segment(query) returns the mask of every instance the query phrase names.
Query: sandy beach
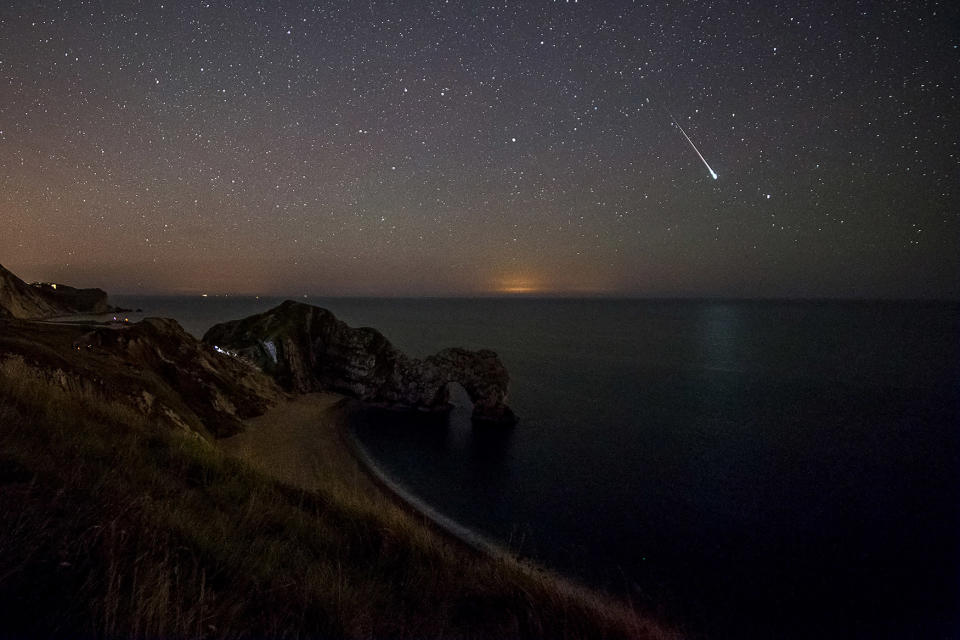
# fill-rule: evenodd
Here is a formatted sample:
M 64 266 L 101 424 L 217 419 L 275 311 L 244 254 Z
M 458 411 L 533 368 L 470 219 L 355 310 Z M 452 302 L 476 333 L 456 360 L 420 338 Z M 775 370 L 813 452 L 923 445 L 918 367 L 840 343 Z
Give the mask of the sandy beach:
M 389 501 L 351 453 L 342 436 L 336 409 L 345 397 L 334 393 L 320 392 L 300 396 L 271 408 L 267 413 L 244 422 L 246 430 L 238 435 L 218 441 L 221 448 L 229 456 L 243 460 L 272 477 L 295 486 L 311 491 L 337 486 L 371 500 Z
M 418 528 L 419 535 L 448 546 L 448 550 L 475 559 L 486 557 L 498 563 L 505 563 L 515 570 L 544 579 L 559 593 L 604 609 L 615 616 L 631 619 L 635 614 L 630 606 L 608 598 L 585 586 L 529 561 L 520 561 L 508 551 L 439 512 L 391 480 L 357 444 L 353 443 L 343 421 L 348 399 L 337 393 L 319 392 L 295 397 L 272 408 L 264 414 L 244 422 L 246 431 L 218 441 L 222 450 L 229 456 L 242 460 L 273 478 L 309 491 L 327 491 L 334 489 L 391 517 L 402 520 Z
M 347 400 L 343 395 L 327 392 L 319 392 L 295 397 L 270 409 L 267 413 L 244 422 L 246 431 L 217 442 L 227 455 L 239 459 L 278 480 L 309 491 L 336 489 L 338 493 L 366 501 L 377 508 L 398 509 L 457 547 L 489 556 L 510 556 L 506 552 L 481 536 L 448 518 L 397 485 L 381 471 L 346 431 L 343 403 Z

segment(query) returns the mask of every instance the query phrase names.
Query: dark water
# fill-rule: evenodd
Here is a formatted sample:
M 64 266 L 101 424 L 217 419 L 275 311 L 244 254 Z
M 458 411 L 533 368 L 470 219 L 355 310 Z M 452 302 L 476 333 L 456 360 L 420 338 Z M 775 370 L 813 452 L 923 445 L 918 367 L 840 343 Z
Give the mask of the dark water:
M 640 609 L 659 613 L 704 637 L 957 637 L 960 632 L 960 308 L 957 304 L 490 299 L 478 300 L 338 300 L 316 300 L 352 325 L 374 325 L 409 354 L 424 355 L 445 346 L 488 347 L 498 351 L 512 374 L 510 403 L 522 420 L 512 431 L 471 428 L 466 397 L 446 421 L 412 419 L 372 412 L 361 417 L 355 431 L 367 450 L 394 479 L 445 514 L 541 562 L 627 597 Z M 200 334 L 212 322 L 268 308 L 274 301 L 228 300 L 232 315 L 205 316 L 206 311 L 226 312 L 221 299 L 192 300 L 177 315 L 190 330 Z

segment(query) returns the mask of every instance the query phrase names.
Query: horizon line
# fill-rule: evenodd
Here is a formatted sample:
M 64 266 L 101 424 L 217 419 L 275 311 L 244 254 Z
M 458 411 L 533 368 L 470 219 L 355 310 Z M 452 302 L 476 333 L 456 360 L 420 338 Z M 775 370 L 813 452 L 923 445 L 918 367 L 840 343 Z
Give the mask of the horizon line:
M 806 302 L 829 301 L 860 302 L 929 302 L 960 303 L 960 297 L 926 296 L 901 297 L 876 295 L 854 296 L 830 295 L 737 295 L 715 294 L 655 294 L 600 292 L 561 292 L 515 293 L 492 291 L 473 293 L 405 294 L 335 293 L 288 294 L 262 293 L 214 293 L 126 292 L 108 293 L 110 297 L 114 296 L 172 298 L 222 298 L 290 300 L 309 303 L 310 299 L 334 299 L 433 300 L 510 299 L 543 300 L 637 300 L 660 301 L 737 301 Z

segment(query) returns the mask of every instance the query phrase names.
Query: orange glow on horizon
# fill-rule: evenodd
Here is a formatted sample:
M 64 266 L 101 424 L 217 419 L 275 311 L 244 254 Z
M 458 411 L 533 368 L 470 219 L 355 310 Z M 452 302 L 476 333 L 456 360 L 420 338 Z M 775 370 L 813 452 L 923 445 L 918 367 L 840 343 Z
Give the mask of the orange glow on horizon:
M 557 280 L 528 274 L 511 276 L 495 277 L 490 280 L 489 293 L 496 295 L 530 295 L 553 296 L 588 296 L 609 295 L 617 292 L 617 288 L 609 281 L 601 277 L 593 277 L 585 276 L 578 279 L 563 279 Z
M 530 277 L 515 276 L 502 278 L 495 282 L 493 289 L 496 293 L 505 294 L 525 294 L 543 292 L 545 289 L 538 280 Z
M 530 293 L 540 291 L 540 289 L 534 287 L 520 286 L 511 286 L 509 287 L 503 287 L 497 290 L 502 293 L 509 293 L 513 294 Z

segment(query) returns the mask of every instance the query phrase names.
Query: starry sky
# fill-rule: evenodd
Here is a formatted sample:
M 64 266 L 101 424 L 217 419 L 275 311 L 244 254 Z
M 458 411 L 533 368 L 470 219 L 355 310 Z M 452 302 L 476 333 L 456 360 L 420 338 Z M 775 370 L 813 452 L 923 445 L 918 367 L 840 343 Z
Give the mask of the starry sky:
M 777 297 L 960 297 L 960 16 L 954 2 L 516 2 L 180 2 L 22 2 L 7 0 L 0 9 L 0 262 L 27 280 L 52 280 L 121 293 L 383 295 L 477 295 L 500 294 Z M 715 180 L 674 122 L 673 116 L 719 176 Z

